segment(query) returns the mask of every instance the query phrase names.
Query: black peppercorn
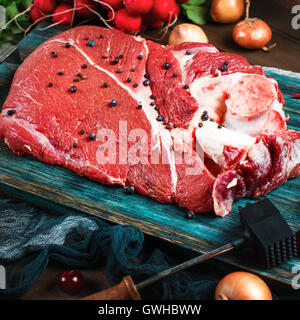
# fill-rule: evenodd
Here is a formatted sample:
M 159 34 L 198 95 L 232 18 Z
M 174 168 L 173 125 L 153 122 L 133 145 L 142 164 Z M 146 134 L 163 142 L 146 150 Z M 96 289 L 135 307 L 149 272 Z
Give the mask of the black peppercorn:
M 133 194 L 134 194 L 135 190 L 136 189 L 132 186 L 131 186 L 127 188 L 125 188 L 125 193 L 130 195 Z
M 188 219 L 193 219 L 195 217 L 195 213 L 192 211 L 187 211 L 185 214 L 185 218 Z
M 166 61 L 163 65 L 163 68 L 167 70 L 168 69 L 170 68 L 170 64 L 167 62 Z
M 77 87 L 75 86 L 71 86 L 70 89 L 71 92 L 74 93 L 77 91 Z
M 114 99 L 112 99 L 110 103 L 111 106 L 116 106 L 117 105 L 117 101 Z
M 88 42 L 88 46 L 93 47 L 95 46 L 95 42 L 92 40 L 91 40 Z
M 91 135 L 90 133 L 88 137 L 89 139 L 90 140 L 95 140 L 96 137 L 95 134 L 91 133 Z
M 221 71 L 226 71 L 227 69 L 227 63 L 226 65 L 225 63 L 221 65 L 220 68 Z
M 207 121 L 209 118 L 207 113 L 203 113 L 201 116 L 201 120 L 203 121 Z
M 8 110 L 7 113 L 8 116 L 12 116 L 16 111 L 12 109 L 10 110 Z

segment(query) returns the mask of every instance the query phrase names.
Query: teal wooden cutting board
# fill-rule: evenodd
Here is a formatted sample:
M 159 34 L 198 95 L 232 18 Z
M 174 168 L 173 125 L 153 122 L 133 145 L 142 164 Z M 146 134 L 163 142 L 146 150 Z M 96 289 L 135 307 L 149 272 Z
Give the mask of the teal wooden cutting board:
M 19 157 L 13 154 L 2 142 L 0 146 L 0 188 L 16 197 L 27 200 L 40 206 L 63 212 L 69 208 L 105 219 L 117 224 L 131 224 L 136 226 L 145 233 L 170 241 L 184 247 L 203 253 L 215 248 L 241 235 L 242 229 L 240 225 L 237 206 L 243 206 L 252 200 L 238 200 L 234 205 L 232 213 L 224 218 L 217 217 L 213 214 L 200 214 L 190 221 L 184 218 L 185 209 L 176 205 L 162 204 L 151 199 L 137 194 L 127 195 L 121 187 L 102 185 L 82 177 L 62 167 L 48 165 L 29 157 Z M 300 229 L 300 177 L 287 182 L 267 196 L 279 209 L 294 232 Z M 290 285 L 294 276 L 293 267 L 300 266 L 300 258 L 296 258 L 270 270 L 261 270 L 251 255 L 247 256 L 244 251 L 221 255 L 218 259 L 229 264 L 248 270 Z M 273 73 L 268 73 L 277 80 L 286 100 L 285 111 L 290 114 L 289 128 L 300 130 L 300 100 L 292 97 L 292 92 L 300 92 L 300 79 L 294 78 Z M 41 43 L 50 37 L 64 30 L 63 28 L 54 28 L 42 31 L 39 26 L 18 44 L 22 60 Z M 3 63 L 0 67 L 0 106 L 4 101 L 9 90 L 12 77 L 18 65 Z

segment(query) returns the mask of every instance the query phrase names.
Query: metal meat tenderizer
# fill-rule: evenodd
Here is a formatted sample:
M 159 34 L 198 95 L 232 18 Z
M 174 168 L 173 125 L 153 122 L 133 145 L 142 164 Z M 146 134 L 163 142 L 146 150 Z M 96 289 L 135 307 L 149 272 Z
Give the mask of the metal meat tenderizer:
M 115 300 L 132 299 L 140 299 L 138 290 L 150 285 L 153 283 L 163 279 L 168 276 L 183 270 L 228 251 L 245 246 L 250 245 L 255 247 L 260 258 L 261 264 L 268 269 L 276 266 L 296 256 L 297 256 L 296 237 L 279 211 L 272 203 L 269 199 L 265 198 L 252 204 L 248 202 L 245 207 L 239 207 L 239 213 L 241 222 L 244 229 L 244 233 L 242 237 L 211 251 L 196 257 L 192 259 L 163 271 L 135 285 L 130 275 L 125 276 L 121 282 L 115 286 L 108 289 L 83 298 L 83 300 L 104 300 L 111 299 Z

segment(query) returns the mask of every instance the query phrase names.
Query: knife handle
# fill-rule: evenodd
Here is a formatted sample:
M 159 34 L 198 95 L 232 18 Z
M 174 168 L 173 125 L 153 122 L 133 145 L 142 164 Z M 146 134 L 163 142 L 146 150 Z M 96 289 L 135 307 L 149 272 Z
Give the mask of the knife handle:
M 126 275 L 128 276 L 123 277 L 122 281 L 118 284 L 105 290 L 101 291 L 80 299 L 81 300 L 141 300 L 140 294 L 139 293 L 135 285 L 133 280 L 130 275 Z

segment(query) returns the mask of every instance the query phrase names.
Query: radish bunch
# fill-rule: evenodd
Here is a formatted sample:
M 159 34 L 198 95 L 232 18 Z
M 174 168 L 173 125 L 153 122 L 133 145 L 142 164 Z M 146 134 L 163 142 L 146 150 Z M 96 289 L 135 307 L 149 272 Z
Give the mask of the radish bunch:
M 166 22 L 168 26 L 177 19 L 180 12 L 180 8 L 176 1 L 182 2 L 185 0 L 34 0 L 30 13 L 30 17 L 34 24 L 41 22 L 48 18 L 52 20 L 53 24 L 72 25 L 76 16 L 83 19 L 87 19 L 97 15 L 104 21 L 101 15 L 101 11 L 106 11 L 109 21 L 119 30 L 128 33 L 133 33 L 137 32 L 143 27 L 160 28 Z
M 175 0 L 101 0 L 109 6 L 102 5 L 102 7 L 109 11 L 110 11 L 110 5 L 115 11 L 115 15 L 113 22 L 116 28 L 127 33 L 133 33 L 139 31 L 143 27 L 149 26 L 153 28 L 160 28 L 165 21 L 169 24 L 175 19 L 176 19 L 180 12 L 180 8 Z M 109 18 L 113 15 L 109 13 Z
M 98 11 L 98 5 L 96 1 L 92 0 L 34 0 L 30 13 L 31 20 L 35 23 L 41 22 L 48 18 L 51 18 L 53 23 L 58 24 L 67 25 L 71 26 L 73 23 L 76 14 L 79 18 L 88 18 L 93 17 L 94 13 Z

